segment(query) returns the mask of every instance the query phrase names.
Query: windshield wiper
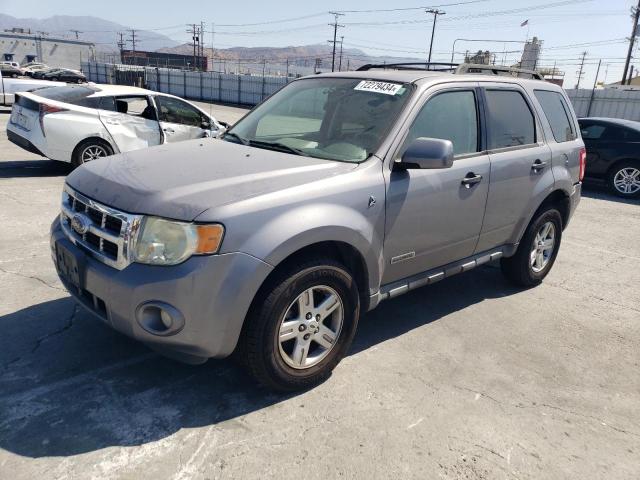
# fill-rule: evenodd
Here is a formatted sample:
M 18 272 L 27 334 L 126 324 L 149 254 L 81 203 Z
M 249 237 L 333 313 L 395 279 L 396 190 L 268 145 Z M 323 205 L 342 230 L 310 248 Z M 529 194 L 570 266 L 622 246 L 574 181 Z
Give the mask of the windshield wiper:
M 303 156 L 311 156 L 302 150 L 292 147 L 282 143 L 276 142 L 267 142 L 255 140 L 249 140 L 248 143 L 250 146 L 254 146 L 260 148 L 270 149 Z
M 241 137 L 235 133 L 233 132 L 225 132 L 222 138 L 225 139 L 228 137 L 234 138 L 238 140 L 241 144 L 245 145 L 249 145 L 249 141 Z

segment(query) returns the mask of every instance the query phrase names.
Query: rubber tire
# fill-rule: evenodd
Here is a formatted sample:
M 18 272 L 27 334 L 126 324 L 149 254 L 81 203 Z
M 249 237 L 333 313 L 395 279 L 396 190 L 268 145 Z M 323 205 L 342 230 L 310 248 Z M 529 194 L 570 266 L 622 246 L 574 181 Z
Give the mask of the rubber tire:
M 520 242 L 516 253 L 511 257 L 501 259 L 501 268 L 504 275 L 513 283 L 519 286 L 529 288 L 540 284 L 552 268 L 560 248 L 562 233 L 562 217 L 559 211 L 552 206 L 548 208 L 540 210 L 532 220 L 526 230 Z M 550 260 L 543 270 L 537 273 L 533 271 L 530 261 L 530 254 L 535 236 L 542 225 L 549 221 L 553 221 L 556 230 L 555 247 Z
M 80 156 L 82 151 L 89 146 L 94 145 L 99 145 L 104 148 L 107 152 L 107 156 L 114 154 L 114 151 L 110 144 L 103 140 L 97 139 L 88 139 L 79 143 L 74 150 L 72 156 L 71 163 L 73 170 L 84 164 Z
M 49 80 L 54 81 L 58 81 L 58 78 L 57 77 L 53 77 Z
M 305 390 L 321 383 L 329 377 L 332 371 L 348 351 L 356 331 L 360 313 L 360 300 L 357 286 L 350 272 L 340 263 L 328 258 L 316 258 L 286 269 L 271 282 L 253 304 L 247 317 L 235 356 L 258 382 L 270 389 L 282 392 Z M 342 328 L 336 344 L 326 357 L 318 364 L 304 370 L 296 370 L 287 365 L 279 354 L 277 340 L 277 333 L 280 322 L 288 307 L 300 293 L 310 287 L 319 284 L 330 286 L 340 295 L 344 309 L 344 318 Z
M 608 172 L 607 179 L 607 183 L 609 188 L 612 193 L 622 198 L 633 199 L 640 198 L 640 191 L 633 194 L 625 194 L 618 191 L 615 187 L 613 183 L 616 173 L 622 169 L 631 167 L 635 168 L 640 169 L 640 161 L 626 160 L 618 163 Z

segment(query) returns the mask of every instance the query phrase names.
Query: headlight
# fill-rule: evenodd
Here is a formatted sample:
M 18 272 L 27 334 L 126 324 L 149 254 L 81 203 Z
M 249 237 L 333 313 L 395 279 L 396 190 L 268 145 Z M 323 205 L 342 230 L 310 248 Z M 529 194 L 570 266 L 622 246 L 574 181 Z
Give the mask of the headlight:
M 224 227 L 218 224 L 200 225 L 191 223 L 172 221 L 154 217 L 146 217 L 138 235 L 134 251 L 135 261 L 142 263 L 158 265 L 176 265 L 196 254 L 212 254 L 218 252 L 224 233 Z

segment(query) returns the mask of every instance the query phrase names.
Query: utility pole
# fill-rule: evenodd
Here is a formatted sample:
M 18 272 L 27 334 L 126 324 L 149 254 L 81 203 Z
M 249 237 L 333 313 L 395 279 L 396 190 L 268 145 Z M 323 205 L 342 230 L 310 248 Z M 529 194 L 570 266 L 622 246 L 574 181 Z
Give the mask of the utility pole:
M 201 71 L 204 71 L 203 56 L 204 58 L 204 22 L 201 22 L 200 27 L 200 38 L 199 36 L 200 54 L 199 65 Z
M 195 71 L 196 65 L 196 59 L 197 57 L 196 48 L 198 36 L 198 28 L 196 24 L 187 24 L 189 25 L 186 25 L 191 27 L 191 29 L 186 30 L 187 33 L 191 33 L 192 37 L 193 55 L 193 60 L 192 67 Z
M 341 36 L 340 46 L 339 61 L 339 72 L 341 72 L 341 68 L 343 55 L 343 44 L 344 36 Z
M 72 29 L 68 31 L 71 31 L 69 32 L 75 33 L 75 38 L 78 39 L 79 39 L 79 34 L 81 33 L 85 33 L 83 32 L 78 30 L 74 30 Z
M 602 60 L 600 59 L 598 63 L 598 65 L 595 79 L 588 106 L 587 117 L 591 116 L 590 115 L 593 102 L 599 74 Z
M 123 60 L 123 52 L 125 44 L 124 37 L 123 39 L 124 35 L 122 32 L 118 32 L 119 40 L 117 41 L 117 45 L 119 49 L 120 53 L 120 61 L 122 64 Z
M 581 80 L 584 74 L 584 64 L 586 56 L 588 52 L 583 52 L 581 56 L 581 61 L 579 71 L 575 73 L 577 73 L 577 83 L 575 89 L 578 90 L 580 85 Z
M 630 65 L 629 73 L 626 85 L 631 85 L 631 82 L 633 78 L 634 66 L 632 65 Z M 638 71 L 636 68 L 636 73 L 637 75 Z
M 631 35 L 629 41 L 629 46 L 628 53 L 626 58 L 625 65 L 623 73 L 623 77 L 621 83 L 623 85 L 626 83 L 629 66 L 633 51 L 636 36 L 638 32 L 638 23 L 640 16 L 640 0 L 638 0 L 638 3 L 636 7 L 632 9 L 633 23 Z
M 431 38 L 430 43 L 428 59 L 428 63 L 431 63 L 432 53 L 436 24 L 438 15 L 445 15 L 446 12 L 436 9 L 428 9 L 424 11 L 429 14 L 433 14 L 433 22 Z
M 336 71 L 335 70 L 335 61 L 336 49 L 337 33 L 337 29 L 345 26 L 343 25 L 339 25 L 338 20 L 339 16 L 345 15 L 343 13 L 335 12 L 328 12 L 334 16 L 334 23 L 328 25 L 335 27 L 334 28 L 333 41 L 328 41 L 333 44 L 332 61 L 332 72 Z
M 130 40 L 132 44 L 132 51 L 135 52 L 136 50 L 136 31 L 135 29 L 131 29 L 130 32 L 131 32 L 130 36 Z

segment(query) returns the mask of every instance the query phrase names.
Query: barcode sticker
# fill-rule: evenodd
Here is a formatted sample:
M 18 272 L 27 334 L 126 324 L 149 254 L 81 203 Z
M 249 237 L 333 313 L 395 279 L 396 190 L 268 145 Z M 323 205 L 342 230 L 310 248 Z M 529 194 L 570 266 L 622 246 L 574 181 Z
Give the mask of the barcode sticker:
M 396 95 L 403 86 L 400 84 L 384 82 L 363 80 L 354 88 L 354 90 L 371 92 L 380 93 L 388 95 Z

